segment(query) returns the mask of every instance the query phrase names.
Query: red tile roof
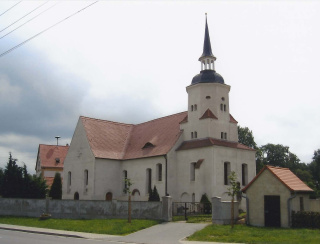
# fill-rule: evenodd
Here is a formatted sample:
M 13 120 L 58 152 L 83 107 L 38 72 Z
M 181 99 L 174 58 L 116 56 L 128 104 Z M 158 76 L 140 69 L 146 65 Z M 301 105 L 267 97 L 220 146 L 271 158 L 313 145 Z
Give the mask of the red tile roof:
M 185 141 L 176 149 L 177 151 L 182 150 L 186 150 L 198 148 L 213 146 L 221 146 L 233 148 L 248 150 L 255 151 L 255 150 L 242 144 L 235 142 L 224 140 L 209 138 L 204 138 L 202 139 L 198 139 L 187 141 Z
M 238 123 L 231 114 L 230 115 L 230 122 L 233 123 Z
M 69 147 L 70 146 L 65 146 L 47 145 L 41 144 L 39 145 L 38 154 L 38 159 L 40 159 L 40 167 L 43 168 L 63 168 L 64 164 L 64 161 L 68 151 Z M 58 164 L 55 160 L 59 158 L 60 162 Z
M 187 112 L 180 113 L 157 119 L 137 125 L 120 123 L 84 117 L 80 117 L 85 129 L 89 143 L 95 157 L 99 158 L 120 159 L 129 159 L 140 158 L 163 155 L 167 154 L 176 142 L 181 134 L 179 123 L 186 117 Z M 149 147 L 143 148 L 147 143 L 151 143 L 155 147 Z
M 290 169 L 286 168 L 277 167 L 266 165 L 246 187 L 241 190 L 245 192 L 254 182 L 265 170 L 268 170 L 282 183 L 291 191 L 302 192 L 312 192 L 313 190 L 309 187 L 294 174 Z
M 207 109 L 200 119 L 212 118 L 213 119 L 218 119 L 213 113 L 210 109 Z

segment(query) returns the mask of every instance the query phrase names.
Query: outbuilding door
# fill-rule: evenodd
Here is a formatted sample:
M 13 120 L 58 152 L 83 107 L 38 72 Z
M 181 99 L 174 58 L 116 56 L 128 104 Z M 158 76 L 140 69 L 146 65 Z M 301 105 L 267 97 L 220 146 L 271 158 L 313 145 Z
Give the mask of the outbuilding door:
M 264 196 L 264 206 L 265 222 L 265 226 L 268 227 L 279 227 L 281 226 L 280 217 L 280 196 Z

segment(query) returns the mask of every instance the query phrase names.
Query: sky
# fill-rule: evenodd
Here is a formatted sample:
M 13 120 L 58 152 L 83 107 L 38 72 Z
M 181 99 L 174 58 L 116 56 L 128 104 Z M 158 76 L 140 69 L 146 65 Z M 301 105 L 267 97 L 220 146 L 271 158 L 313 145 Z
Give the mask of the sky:
M 202 54 L 206 12 L 207 14 L 212 50 L 217 59 L 215 63 L 216 71 L 223 76 L 225 83 L 231 86 L 230 98 L 230 112 L 242 127 L 250 127 L 258 146 L 271 143 L 289 146 L 291 152 L 297 155 L 303 163 L 311 163 L 314 150 L 320 148 L 319 58 L 320 54 L 320 1 L 239 1 L 100 1 L 96 3 L 92 1 L 0 1 L 0 167 L 5 168 L 10 151 L 20 164 L 25 163 L 30 173 L 34 173 L 39 144 L 56 144 L 55 136 L 60 136 L 59 145 L 70 144 L 74 130 L 80 115 L 120 122 L 136 124 L 187 110 L 187 98 L 186 87 L 190 85 L 193 77 L 199 73 L 201 67 L 198 59 Z M 10 53 L 2 54 L 16 46 Z

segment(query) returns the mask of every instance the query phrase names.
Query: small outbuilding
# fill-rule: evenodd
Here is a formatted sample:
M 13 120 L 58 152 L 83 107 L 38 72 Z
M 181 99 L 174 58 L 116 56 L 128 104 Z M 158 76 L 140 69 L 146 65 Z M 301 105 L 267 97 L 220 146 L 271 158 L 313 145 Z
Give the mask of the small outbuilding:
M 246 194 L 245 196 L 247 200 L 247 223 L 254 226 L 279 227 L 291 227 L 291 211 L 310 211 L 310 203 L 309 194 L 314 191 L 310 188 L 295 175 L 290 169 L 270 166 L 265 166 L 247 186 L 242 189 L 242 192 Z

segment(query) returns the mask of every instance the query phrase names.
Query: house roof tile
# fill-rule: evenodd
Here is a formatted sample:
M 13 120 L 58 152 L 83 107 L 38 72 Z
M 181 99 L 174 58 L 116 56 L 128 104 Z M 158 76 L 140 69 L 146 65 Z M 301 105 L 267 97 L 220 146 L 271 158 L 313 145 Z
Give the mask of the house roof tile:
M 64 161 L 68 151 L 69 147 L 70 146 L 65 146 L 47 145 L 41 144 L 39 145 L 38 154 L 38 161 L 40 158 L 40 167 L 43 168 L 63 168 L 64 164 Z M 58 162 L 55 160 L 57 159 L 61 160 Z
M 256 176 L 246 187 L 241 190 L 245 192 L 256 180 L 265 170 L 268 170 L 282 183 L 291 191 L 302 192 L 312 192 L 313 190 L 309 187 L 294 174 L 289 168 L 285 168 L 277 167 L 266 165 Z
M 99 158 L 120 159 L 129 159 L 149 157 L 163 155 L 169 152 L 178 139 L 181 133 L 179 123 L 186 117 L 187 112 L 180 113 L 157 119 L 136 125 L 120 123 L 90 118 L 81 116 L 80 118 L 84 126 L 90 146 L 95 157 Z M 154 147 L 144 147 L 147 143 L 151 143 Z

